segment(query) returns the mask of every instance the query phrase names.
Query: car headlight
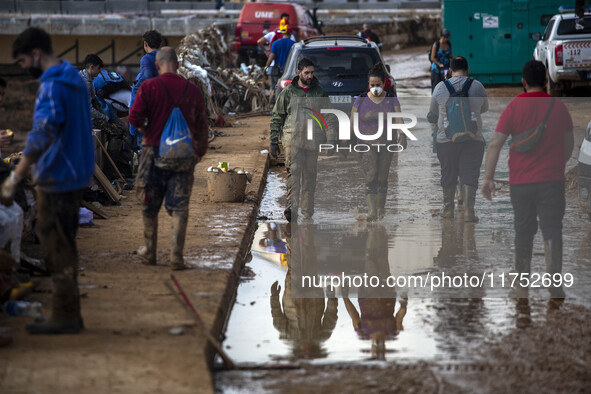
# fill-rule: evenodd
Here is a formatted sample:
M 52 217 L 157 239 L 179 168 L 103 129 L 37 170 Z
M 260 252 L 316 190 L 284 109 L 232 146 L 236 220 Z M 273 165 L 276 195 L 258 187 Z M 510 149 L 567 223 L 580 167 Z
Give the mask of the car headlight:
M 587 127 L 585 134 L 585 138 L 586 140 L 591 142 L 591 122 L 590 122 Z

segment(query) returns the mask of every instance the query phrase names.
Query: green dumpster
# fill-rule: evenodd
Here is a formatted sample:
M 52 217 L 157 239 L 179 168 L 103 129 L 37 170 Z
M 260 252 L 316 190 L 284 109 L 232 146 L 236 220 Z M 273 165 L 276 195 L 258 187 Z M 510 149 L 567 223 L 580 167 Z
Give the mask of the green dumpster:
M 484 84 L 503 84 L 520 83 L 522 66 L 533 57 L 533 53 L 536 43 L 531 37 L 531 33 L 543 33 L 547 23 L 551 17 L 559 12 L 558 8 L 562 5 L 574 4 L 574 0 L 477 0 L 444 0 L 442 6 L 443 26 L 450 30 L 454 56 L 463 56 L 468 60 L 471 76 Z

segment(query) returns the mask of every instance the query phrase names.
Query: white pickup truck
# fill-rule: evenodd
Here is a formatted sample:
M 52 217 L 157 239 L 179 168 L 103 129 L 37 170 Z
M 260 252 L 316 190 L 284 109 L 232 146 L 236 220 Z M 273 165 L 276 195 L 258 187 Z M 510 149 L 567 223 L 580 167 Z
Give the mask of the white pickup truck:
M 554 96 L 560 96 L 567 89 L 579 86 L 591 86 L 591 14 L 585 14 L 583 25 L 576 27 L 574 14 L 558 14 L 551 18 L 542 37 L 537 43 L 534 53 L 534 59 L 542 62 L 546 65 L 548 76 L 548 93 Z

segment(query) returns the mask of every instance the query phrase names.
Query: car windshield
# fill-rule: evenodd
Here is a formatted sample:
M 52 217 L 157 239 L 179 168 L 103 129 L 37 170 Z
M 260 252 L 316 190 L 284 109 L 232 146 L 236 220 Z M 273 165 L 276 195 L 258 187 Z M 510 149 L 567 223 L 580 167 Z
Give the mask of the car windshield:
M 587 16 L 584 19 L 584 29 L 578 31 L 575 27 L 575 19 L 566 19 L 561 21 L 558 27 L 557 34 L 561 36 L 564 35 L 572 35 L 587 34 L 591 34 L 591 17 Z
M 376 50 L 368 48 L 348 48 L 336 47 L 337 49 L 317 48 L 319 49 L 305 49 L 298 55 L 298 60 L 295 64 L 304 57 L 310 59 L 315 65 L 315 74 L 320 80 L 324 77 L 329 77 L 343 79 L 365 78 L 371 68 L 381 60 Z

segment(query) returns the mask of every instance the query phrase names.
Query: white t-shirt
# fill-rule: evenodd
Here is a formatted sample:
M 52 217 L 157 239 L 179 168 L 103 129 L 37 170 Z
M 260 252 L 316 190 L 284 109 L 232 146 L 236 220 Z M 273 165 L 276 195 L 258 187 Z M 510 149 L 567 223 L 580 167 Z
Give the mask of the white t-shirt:
M 270 32 L 265 35 L 264 36 L 268 44 L 270 45 L 270 44 L 277 33 L 274 31 L 271 32 Z M 292 41 L 296 42 L 295 36 L 292 34 L 290 38 Z

